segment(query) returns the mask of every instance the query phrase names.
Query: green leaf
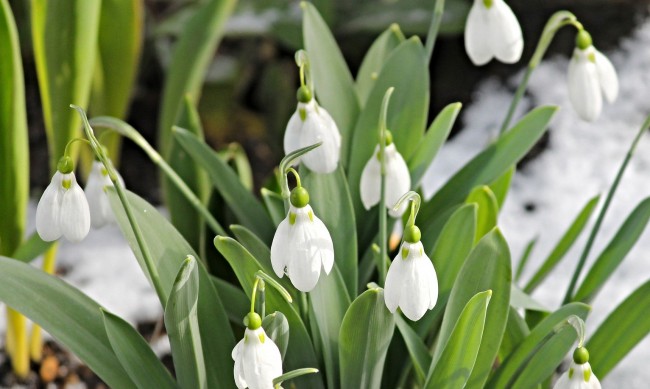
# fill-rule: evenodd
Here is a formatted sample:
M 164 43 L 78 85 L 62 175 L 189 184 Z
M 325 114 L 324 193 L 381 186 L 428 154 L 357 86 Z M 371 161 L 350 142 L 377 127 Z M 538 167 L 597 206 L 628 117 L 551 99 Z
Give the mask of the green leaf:
M 108 385 L 117 388 L 137 388 L 114 353 L 106 333 L 99 305 L 80 291 L 54 276 L 45 273 L 29 265 L 10 258 L 0 257 L 0 274 L 4 275 L 0 287 L 0 300 L 35 322 L 78 357 Z
M 317 10 L 312 4 L 302 1 L 301 6 L 303 10 L 303 35 L 304 45 L 309 57 L 310 73 L 314 83 L 315 93 L 319 102 L 331 115 L 335 121 L 341 134 L 341 162 L 345 167 L 351 139 L 351 133 L 359 113 L 359 100 L 356 93 L 352 76 L 332 34 Z
M 427 202 L 422 205 L 419 215 L 419 220 L 426 220 L 427 224 L 421 224 L 420 228 L 426 232 L 428 225 L 436 224 L 436 219 L 440 218 L 448 208 L 464 201 L 466 197 L 473 188 L 480 185 L 487 185 L 502 175 L 514 164 L 518 162 L 536 143 L 547 129 L 548 124 L 556 111 L 558 107 L 544 106 L 533 110 L 521 119 L 514 127 L 503 134 L 493 143 L 469 162 L 449 179 L 445 185 Z
M 525 285 L 524 292 L 531 294 L 536 288 L 548 275 L 562 259 L 573 245 L 583 230 L 590 218 L 598 203 L 600 196 L 595 196 L 589 200 L 583 208 L 551 252 L 537 272 L 532 276 L 529 282 Z
M 498 360 L 503 361 L 530 333 L 529 327 L 523 318 L 511 304 L 505 331 L 498 355 Z
M 93 72 L 95 68 L 101 0 L 78 0 L 62 1 L 32 0 L 31 6 L 32 40 L 41 96 L 46 134 L 48 138 L 50 162 L 50 170 L 54 171 L 59 158 L 64 155 L 64 150 L 68 141 L 80 135 L 81 122 L 78 113 L 68 108 L 71 103 L 86 109 L 90 93 Z
M 291 330 L 291 335 L 284 365 L 286 370 L 295 369 L 306 366 L 318 366 L 318 361 L 312 343 L 306 328 L 298 313 L 295 303 L 290 304 L 282 297 L 268 288 L 265 297 L 267 310 L 282 312 L 286 317 Z M 263 269 L 257 260 L 239 243 L 231 238 L 217 236 L 214 241 L 215 246 L 226 259 L 234 271 L 241 286 L 250 299 L 256 272 Z M 306 376 L 296 380 L 297 387 L 324 388 L 322 379 L 318 376 Z M 271 277 L 275 278 L 275 273 L 270 273 Z
M 387 309 L 384 300 L 383 289 L 377 288 L 372 288 L 363 293 L 353 301 L 345 315 L 341 326 L 339 347 L 341 371 L 341 388 L 348 389 L 380 388 L 386 355 L 395 327 L 394 315 Z
M 587 349 L 593 351 L 589 361 L 593 370 L 600 378 L 604 378 L 635 346 L 650 333 L 650 296 L 650 280 L 642 285 L 629 296 L 611 313 L 594 333 L 586 344 Z
M 51 247 L 55 242 L 46 242 L 41 239 L 37 232 L 34 232 L 29 238 L 20 245 L 12 255 L 14 259 L 24 262 L 29 262 L 41 255 Z
M 463 309 L 439 357 L 431 366 L 431 373 L 425 387 L 430 389 L 435 388 L 464 388 L 467 384 L 476 362 L 481 345 L 486 321 L 486 316 L 492 292 L 489 290 L 478 293 L 469 300 Z
M 535 353 L 524 367 L 521 373 L 513 385 L 507 387 L 520 388 L 532 388 L 536 386 L 553 375 L 557 368 L 570 350 L 577 339 L 576 331 L 572 327 L 568 326 L 562 328 L 542 345 Z
M 237 0 L 209 0 L 202 3 L 185 23 L 182 34 L 173 48 L 170 65 L 167 71 L 161 106 L 159 122 L 159 137 L 163 157 L 167 156 L 170 148 L 172 126 L 176 121 L 181 110 L 183 96 L 189 93 L 195 106 L 198 102 L 204 78 L 223 33 L 224 26 L 235 7 Z
M 513 284 L 511 294 L 511 306 L 515 308 L 521 308 L 527 310 L 531 310 L 545 312 L 549 312 L 549 309 L 545 307 L 545 306 L 538 302 L 525 292 L 520 289 L 520 288 Z
M 201 345 L 201 337 L 197 314 L 199 286 L 199 276 L 195 259 L 189 255 L 180 268 L 165 307 L 164 320 L 170 341 L 175 370 L 180 386 L 188 388 L 207 388 L 206 367 Z
M 570 303 L 560 308 L 545 318 L 531 330 L 530 334 L 525 338 L 503 362 L 500 367 L 491 378 L 486 388 L 508 388 L 516 378 L 522 369 L 528 364 L 530 359 L 538 349 L 543 340 L 553 333 L 555 327 L 566 320 L 570 316 L 575 315 L 585 320 L 591 308 L 583 303 Z
M 395 320 L 398 328 L 403 338 L 410 355 L 419 383 L 423 383 L 431 363 L 432 358 L 427 347 L 419 336 L 403 318 L 399 315 L 395 315 Z
M 267 189 L 262 187 L 261 192 L 262 198 L 269 214 L 275 226 L 279 225 L 282 220 L 287 216 L 284 209 L 284 202 L 280 194 Z
M 429 74 L 421 42 L 416 37 L 402 42 L 392 53 L 382 68 L 368 99 L 366 106 L 359 116 L 351 140 L 351 145 L 348 168 L 348 181 L 358 223 L 364 222 L 366 218 L 360 218 L 364 209 L 361 203 L 359 192 L 359 185 L 362 169 L 371 157 L 378 142 L 379 113 L 384 95 L 389 87 L 396 87 L 391 97 L 387 117 L 387 128 L 391 130 L 396 147 L 406 161 L 410 160 L 420 143 L 423 136 L 428 111 L 429 93 Z M 405 79 L 404 74 L 410 75 Z
M 478 242 L 481 238 L 495 227 L 497 223 L 499 209 L 498 208 L 498 202 L 494 194 L 488 186 L 484 185 L 476 187 L 472 190 L 465 201 L 466 204 L 470 204 L 474 203 L 478 206 L 477 210 L 476 227 L 475 242 Z
M 515 280 L 519 281 L 527 263 L 530 258 L 533 251 L 536 245 L 538 240 L 538 235 L 528 242 L 526 246 L 518 263 L 517 268 L 515 274 Z
M 144 389 L 153 387 L 160 388 L 179 388 L 173 379 L 169 372 L 157 357 L 144 338 L 128 323 L 119 317 L 101 308 L 106 333 L 114 352 L 129 376 L 140 389 Z
M 231 355 L 232 350 L 235 345 L 235 339 L 230 329 L 227 315 L 220 297 L 212 284 L 209 276 L 202 264 L 198 262 L 199 284 L 199 296 L 197 310 L 203 352 L 206 363 L 210 368 L 206 370 L 209 387 L 223 386 L 225 382 L 232 382 L 232 373 L 234 365 Z M 157 268 L 166 300 L 170 294 L 179 269 L 184 260 L 188 255 L 197 256 L 193 249 L 163 216 L 151 205 L 133 193 L 127 191 L 127 197 L 144 237 L 144 241 L 147 245 Z M 108 190 L 109 199 L 119 225 L 146 276 L 150 278 L 139 247 L 115 190 Z M 214 328 L 220 328 L 219 333 L 215 335 Z
M 282 358 L 284 360 L 290 337 L 290 329 L 288 321 L 282 312 L 277 311 L 267 316 L 262 320 L 262 326 L 265 332 L 274 342 L 279 348 Z
M 251 192 L 242 185 L 236 173 L 224 162 L 218 156 L 210 147 L 188 131 L 175 126 L 174 131 L 175 138 L 186 151 L 208 174 L 215 189 L 219 192 L 238 219 L 240 223 L 254 232 L 265 242 L 271 242 L 275 231 L 273 223 L 264 208 Z
M 243 319 L 250 307 L 250 303 L 245 293 L 238 287 L 226 281 L 216 277 L 210 276 L 212 282 L 220 297 L 222 297 L 226 313 L 231 323 L 237 326 L 243 327 Z
M 196 251 L 200 251 L 205 235 L 205 225 L 199 213 L 169 178 L 163 176 L 163 190 L 165 202 L 170 214 L 171 222 Z M 208 200 L 210 192 L 210 184 L 206 174 L 179 144 L 176 140 L 172 139 L 169 153 L 167 157 L 170 166 L 180 177 L 205 205 Z M 202 141 L 204 140 L 202 127 L 198 113 L 190 98 L 186 95 L 178 118 L 175 124 L 180 127 L 186 129 Z
M 501 209 L 504 203 L 510 188 L 510 184 L 514 175 L 516 171 L 516 167 L 513 165 L 503 174 L 495 180 L 490 183 L 489 186 L 492 191 L 497 199 L 498 209 Z
M 650 197 L 644 200 L 632 211 L 616 234 L 596 260 L 584 279 L 572 300 L 576 301 L 591 302 L 600 289 L 613 273 L 636 243 L 643 233 L 650 218 Z
M 337 170 L 330 174 L 316 174 L 301 168 L 303 185 L 309 192 L 311 205 L 315 213 L 324 223 L 331 235 L 336 259 L 335 264 L 344 280 L 344 284 L 349 296 L 348 303 L 356 294 L 358 278 L 358 267 L 356 226 L 350 193 L 342 167 L 339 166 Z
M 366 53 L 359 69 L 356 79 L 356 90 L 362 107 L 364 106 L 369 95 L 380 72 L 382 67 L 394 49 L 405 40 L 404 35 L 397 24 L 392 24 L 382 34 L 378 36 Z
M 22 243 L 27 217 L 27 204 L 29 200 L 29 164 L 28 131 L 26 119 L 25 96 L 23 71 L 18 34 L 12 12 L 8 2 L 3 0 L 0 4 L 0 86 L 0 154 L 0 220 L 0 255 L 11 255 Z
M 424 137 L 419 144 L 413 155 L 408 162 L 409 171 L 411 172 L 412 187 L 418 187 L 424 174 L 435 158 L 438 152 L 448 137 L 459 113 L 462 107 L 462 103 L 453 103 L 446 106 L 436 117 L 429 127 Z
M 476 293 L 487 290 L 492 290 L 493 292 L 486 319 L 484 333 L 476 361 L 467 385 L 471 387 L 482 387 L 487 379 L 499 349 L 505 329 L 508 314 L 511 289 L 511 266 L 509 248 L 499 229 L 495 229 L 480 240 L 465 262 L 458 275 L 451 292 L 440 331 L 437 344 L 434 353 L 434 361 L 439 360 L 445 346 L 462 311 L 467 303 Z

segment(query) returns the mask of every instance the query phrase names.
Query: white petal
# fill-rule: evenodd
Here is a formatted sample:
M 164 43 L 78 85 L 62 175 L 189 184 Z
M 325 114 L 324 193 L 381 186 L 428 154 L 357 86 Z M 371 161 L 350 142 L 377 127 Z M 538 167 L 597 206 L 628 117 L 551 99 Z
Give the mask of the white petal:
M 470 59 L 475 65 L 480 66 L 489 62 L 494 56 L 490 43 L 488 13 L 484 5 L 482 0 L 474 0 L 474 4 L 470 10 L 465 27 L 464 41 L 466 51 Z
M 381 171 L 381 167 L 377 155 L 378 148 L 377 147 L 366 164 L 362 172 L 360 182 L 360 196 L 365 209 L 367 210 L 379 203 L 380 199 Z
M 581 118 L 587 121 L 594 121 L 600 114 L 602 107 L 602 97 L 595 64 L 589 60 L 587 50 L 582 50 L 575 48 L 573 56 L 569 64 L 568 77 L 569 95 L 572 105 Z
M 431 263 L 423 254 L 422 244 L 419 242 L 414 244 L 404 243 L 404 246 L 409 248 L 409 254 L 406 260 L 404 260 L 403 281 L 403 289 L 399 304 L 405 316 L 411 320 L 416 321 L 420 319 L 429 308 L 431 302 L 430 287 L 430 274 L 424 266 L 428 266 L 425 257 L 430 265 Z
M 234 371 L 233 371 L 235 383 L 238 389 L 243 389 L 248 387 L 244 377 L 244 373 L 242 363 L 242 354 L 243 338 L 236 345 L 233 349 L 231 356 L 234 361 Z
M 492 6 L 488 11 L 489 16 L 490 40 L 492 51 L 498 60 L 505 63 L 514 63 L 520 60 L 523 50 L 523 40 L 522 31 L 518 21 L 512 10 L 506 3 L 501 0 L 494 0 Z
M 306 224 L 310 222 L 305 213 L 311 211 L 311 207 L 307 206 L 297 210 L 296 223 L 290 228 L 289 235 L 289 254 L 287 258 L 287 271 L 293 285 L 298 289 L 304 292 L 311 291 L 316 285 L 318 281 L 322 264 L 318 250 L 312 241 L 311 229 Z M 309 207 L 309 211 L 305 210 Z
M 76 182 L 73 174 L 71 174 L 71 186 L 63 195 L 60 212 L 60 216 L 61 230 L 66 239 L 72 242 L 78 242 L 84 239 L 88 233 L 90 228 L 90 213 L 87 200 L 83 191 Z
M 62 174 L 57 171 L 39 201 L 36 212 L 36 228 L 39 235 L 44 241 L 53 241 L 61 237 L 62 233 L 60 227 L 59 217 L 62 191 L 61 183 L 62 179 Z
M 271 251 L 271 259 L 273 270 L 280 279 L 285 275 L 285 269 L 290 250 L 290 238 L 289 240 L 290 229 L 289 220 L 287 216 L 280 224 L 277 229 L 272 242 Z
M 285 156 L 296 150 L 300 148 L 300 136 L 303 123 L 297 110 L 291 117 L 288 123 L 285 131 L 284 140 L 284 148 Z M 300 161 L 298 160 L 300 159 L 296 160 L 296 164 Z
M 301 133 L 300 143 L 300 147 L 305 147 L 322 141 L 322 145 L 306 154 L 302 158 L 303 163 L 311 170 L 315 172 L 324 174 L 333 172 L 337 168 L 340 155 L 340 147 L 341 137 L 338 128 L 324 108 L 318 107 L 315 114 L 308 114 Z
M 429 296 L 429 304 L 428 308 L 429 310 L 434 308 L 436 304 L 438 297 L 438 289 L 439 291 L 437 275 L 435 269 L 431 260 L 425 253 L 421 259 L 423 262 L 421 266 L 424 270 L 428 286 Z
M 318 217 L 314 215 L 311 225 L 312 245 L 318 251 L 317 255 L 320 256 L 321 263 L 326 274 L 330 273 L 334 263 L 334 250 L 332 238 L 326 226 Z
M 387 307 L 390 312 L 394 313 L 398 307 L 403 285 L 403 261 L 399 252 L 392 262 L 388 270 L 384 288 L 384 299 Z
M 554 386 L 554 389 L 568 389 L 570 386 L 570 381 L 568 375 L 568 371 L 564 373 L 560 376 L 560 377 L 556 382 Z
M 103 166 L 101 163 L 94 161 L 91 172 L 89 175 L 84 191 L 87 199 L 90 211 L 91 222 L 92 228 L 99 228 L 105 225 L 108 221 L 105 215 L 106 212 L 104 208 L 107 204 L 107 197 L 102 188 L 106 185 L 102 172 Z
M 263 328 L 252 331 L 247 329 L 245 337 L 248 339 L 242 347 L 242 362 L 245 381 L 250 389 L 273 389 L 272 380 L 282 374 L 282 362 L 279 350 L 273 341 L 265 334 Z M 263 342 L 261 341 L 260 336 L 262 336 Z
M 404 194 L 410 190 L 411 186 L 411 179 L 407 164 L 401 155 L 396 149 L 393 143 L 386 148 L 386 188 L 385 192 L 386 196 L 386 206 L 389 210 L 389 214 L 394 217 L 402 216 L 407 207 L 407 203 L 403 204 L 397 211 L 393 211 L 393 207 Z
M 616 71 L 613 65 L 606 56 L 597 50 L 595 50 L 596 67 L 601 88 L 606 99 L 610 103 L 614 102 L 618 96 L 619 84 Z

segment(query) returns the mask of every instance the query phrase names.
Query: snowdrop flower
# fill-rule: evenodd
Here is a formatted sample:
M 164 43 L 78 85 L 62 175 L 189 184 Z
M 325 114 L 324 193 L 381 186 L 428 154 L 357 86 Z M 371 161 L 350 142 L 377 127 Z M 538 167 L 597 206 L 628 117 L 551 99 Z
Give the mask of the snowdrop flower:
M 602 109 L 602 94 L 606 100 L 611 103 L 617 98 L 619 85 L 616 72 L 611 62 L 600 52 L 593 47 L 591 37 L 587 31 L 580 30 L 576 38 L 576 47 L 569 64 L 568 77 L 569 98 L 574 108 L 580 117 L 587 121 L 593 121 L 597 119 Z
M 102 163 L 98 161 L 94 161 L 87 182 L 84 192 L 86 196 L 90 210 L 91 224 L 93 228 L 100 228 L 107 224 L 115 222 L 115 217 L 111 208 L 108 197 L 104 189 L 104 187 L 113 185 Z M 123 185 L 122 178 L 118 175 L 119 182 Z
M 288 215 L 279 225 L 273 239 L 271 249 L 271 258 L 272 266 L 277 276 L 281 278 L 286 273 L 295 287 L 300 291 L 309 292 L 316 286 L 320 276 L 321 267 L 328 275 L 333 267 L 334 259 L 334 252 L 332 239 L 329 232 L 324 224 L 314 213 L 309 204 L 309 196 L 307 191 L 299 185 L 292 190 L 290 197 L 290 209 Z
M 311 170 L 318 173 L 331 173 L 337 168 L 340 156 L 341 136 L 336 124 L 328 112 L 317 103 L 306 86 L 302 86 L 298 91 L 298 104 L 297 109 L 288 122 L 284 138 L 284 152 L 288 154 L 298 149 L 322 142 L 321 146 L 301 157 L 301 161 Z
M 250 388 L 251 389 L 273 389 L 272 380 L 282 375 L 282 360 L 280 352 L 277 346 L 270 337 L 267 336 L 264 330 L 261 326 L 261 317 L 257 314 L 251 311 L 246 317 L 245 321 L 247 326 L 244 337 L 234 348 L 232 352 L 232 357 L 234 361 L 234 377 L 236 386 L 240 389 Z
M 405 228 L 404 241 L 400 247 L 400 251 L 391 264 L 386 277 L 384 292 L 385 304 L 393 314 L 399 306 L 406 317 L 411 320 L 416 321 L 423 317 L 427 310 L 432 310 L 438 299 L 438 284 L 436 272 L 430 259 L 424 252 L 423 246 L 420 240 L 421 234 L 419 228 L 414 225 L 410 225 Z
M 579 347 L 574 351 L 573 360 L 570 365 L 569 370 L 562 375 L 555 384 L 554 389 L 601 389 L 601 385 L 599 381 L 592 371 L 589 362 L 588 364 L 589 355 L 588 351 L 583 347 Z
M 42 196 L 38 204 L 36 214 L 36 228 L 39 235 L 44 241 L 54 241 L 63 236 L 71 242 L 78 242 L 84 239 L 90 228 L 90 215 L 89 206 L 83 191 L 76 181 L 73 162 L 69 157 L 63 157 L 59 163 L 57 171 Z
M 394 217 L 399 217 L 406 210 L 406 204 L 397 210 L 393 210 L 392 205 L 396 203 L 402 195 L 409 191 L 411 184 L 410 174 L 406 162 L 396 148 L 393 142 L 391 133 L 387 130 L 386 134 L 385 161 L 386 174 L 385 179 L 385 194 L 386 198 L 385 205 L 389 210 L 389 214 Z M 373 154 L 366 164 L 362 172 L 360 183 L 360 194 L 362 202 L 366 210 L 379 203 L 380 199 L 381 179 L 381 174 L 380 147 L 377 145 Z
M 521 27 L 510 7 L 502 0 L 475 0 L 470 10 L 465 27 L 465 49 L 472 62 L 478 66 L 486 64 L 495 57 L 500 61 L 509 64 L 517 62 L 521 57 L 523 49 L 523 40 Z

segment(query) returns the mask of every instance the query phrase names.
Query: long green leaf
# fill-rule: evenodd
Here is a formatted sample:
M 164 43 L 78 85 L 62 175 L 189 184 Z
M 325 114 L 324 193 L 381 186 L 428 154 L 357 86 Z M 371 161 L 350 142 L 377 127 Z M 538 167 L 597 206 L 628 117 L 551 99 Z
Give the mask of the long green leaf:
M 267 210 L 271 217 L 275 226 L 279 225 L 280 223 L 286 216 L 284 208 L 284 203 L 281 195 L 265 188 L 262 188 L 261 191 L 262 198 Z
M 518 313 L 516 309 L 511 306 L 507 321 L 506 328 L 498 356 L 499 361 L 503 361 L 530 333 L 529 327 L 523 317 Z
M 298 313 L 295 303 L 290 304 L 276 293 L 269 288 L 266 294 L 266 306 L 268 311 L 280 311 L 285 315 L 290 325 L 291 335 L 284 365 L 285 370 L 290 370 L 308 366 L 318 366 L 318 361 L 312 343 L 306 328 Z M 255 273 L 263 268 L 258 261 L 239 243 L 231 238 L 217 236 L 214 241 L 215 246 L 226 259 L 234 271 L 242 288 L 250 298 L 252 291 Z M 308 375 L 295 380 L 297 387 L 324 388 L 322 378 L 317 375 Z M 275 273 L 269 275 L 275 278 Z
M 465 201 L 468 204 L 474 203 L 478 206 L 477 210 L 476 227 L 475 242 L 478 242 L 481 238 L 495 227 L 497 223 L 499 209 L 498 208 L 498 201 L 488 185 L 484 185 L 476 187 L 472 190 Z
M 210 277 L 219 295 L 223 300 L 224 308 L 229 319 L 232 324 L 243 327 L 243 319 L 250 306 L 250 303 L 245 293 L 238 287 L 226 281 L 210 275 Z
M 428 201 L 422 205 L 419 215 L 419 220 L 426 220 L 428 225 L 434 224 L 443 215 L 445 210 L 452 206 L 462 202 L 473 188 L 479 185 L 486 185 L 498 178 L 512 166 L 525 156 L 546 131 L 547 127 L 558 107 L 544 106 L 533 110 L 521 119 L 513 128 L 509 130 L 452 176 L 442 188 Z M 426 231 L 427 225 L 421 225 L 422 230 Z
M 368 99 L 366 106 L 359 116 L 351 140 L 351 147 L 348 168 L 348 182 L 357 217 L 357 224 L 364 222 L 368 218 L 359 218 L 364 214 L 359 193 L 359 184 L 362 170 L 367 162 L 371 157 L 378 142 L 379 113 L 384 95 L 388 87 L 396 87 L 391 97 L 387 115 L 387 128 L 392 131 L 393 139 L 396 147 L 406 161 L 410 160 L 420 143 L 425 129 L 429 98 L 429 76 L 423 49 L 421 42 L 416 37 L 402 42 L 392 53 L 382 68 Z M 409 73 L 409 77 L 403 77 Z
M 275 232 L 274 225 L 261 203 L 255 198 L 253 194 L 242 185 L 236 173 L 224 162 L 219 157 L 210 147 L 188 131 L 175 126 L 174 131 L 175 138 L 186 151 L 208 174 L 214 187 L 221 195 L 242 224 L 254 232 L 265 242 L 270 242 Z
M 54 171 L 58 159 L 63 155 L 66 144 L 73 138 L 79 136 L 81 125 L 79 114 L 69 109 L 69 105 L 73 104 L 86 109 L 89 97 L 93 72 L 95 67 L 101 0 L 75 0 L 63 1 L 31 0 L 32 38 L 46 132 L 48 138 L 50 161 L 50 169 Z
M 33 260 L 47 251 L 55 242 L 46 242 L 41 239 L 37 232 L 34 232 L 31 236 L 18 247 L 12 255 L 14 259 L 24 262 L 29 262 Z
M 307 2 L 302 2 L 303 14 L 303 35 L 304 45 L 309 57 L 310 68 L 316 95 L 321 105 L 328 110 L 337 124 L 342 137 L 341 148 L 341 161 L 345 167 L 353 128 L 359 113 L 359 100 L 356 93 L 352 76 L 338 47 L 334 38 L 327 25 L 313 5 Z
M 515 274 L 515 280 L 519 281 L 528 262 L 536 245 L 538 240 L 538 236 L 536 236 L 527 243 L 519 261 L 518 262 Z
M 494 194 L 497 200 L 497 204 L 499 209 L 501 209 L 504 203 L 510 188 L 511 181 L 514 176 L 516 170 L 516 166 L 512 165 L 506 172 L 496 179 L 489 184 L 490 188 Z
M 356 389 L 379 388 L 384 368 L 387 350 L 394 332 L 395 324 L 394 316 L 386 307 L 384 300 L 383 289 L 377 288 L 372 288 L 363 293 L 353 301 L 345 315 L 341 326 L 339 347 L 341 370 L 341 388 L 346 389 Z
M 225 24 L 235 7 L 237 0 L 210 0 L 202 3 L 184 25 L 182 34 L 173 49 L 171 62 L 166 76 L 159 121 L 159 137 L 163 157 L 167 156 L 170 148 L 170 142 L 172 127 L 181 111 L 183 95 L 189 94 L 195 106 L 198 101 L 204 77 L 216 49 L 222 36 Z
M 488 291 L 478 293 L 469 300 L 461 313 L 439 358 L 432 367 L 432 371 L 425 387 L 429 389 L 438 388 L 464 388 L 467 384 L 474 367 L 482 342 L 488 307 L 492 293 Z
M 206 365 L 211 367 L 207 370 L 208 387 L 234 386 L 232 375 L 234 363 L 230 354 L 235 345 L 235 339 L 230 329 L 227 315 L 220 297 L 215 289 L 205 268 L 200 262 L 198 266 L 199 280 L 199 297 L 197 311 L 202 343 L 202 347 Z M 151 205 L 133 193 L 128 192 L 127 196 L 144 236 L 144 240 L 148 247 L 157 267 L 164 293 L 167 299 L 171 292 L 179 269 L 184 259 L 189 255 L 198 257 L 191 247 L 164 217 Z M 149 276 L 137 242 L 117 195 L 114 190 L 108 190 L 109 198 L 119 225 L 146 276 Z M 219 334 L 215 337 L 214 328 L 220 328 Z
M 574 297 L 574 301 L 590 302 L 596 295 L 600 289 L 618 267 L 641 236 L 646 227 L 650 218 L 650 197 L 644 200 L 632 211 L 618 231 L 597 259 L 585 277 Z
M 493 291 L 485 325 L 484 334 L 475 364 L 468 382 L 468 387 L 482 387 L 487 379 L 499 349 L 505 329 L 510 304 L 511 282 L 512 274 L 509 248 L 499 229 L 495 229 L 483 237 L 471 253 L 460 271 L 452 289 L 441 327 L 437 345 L 434 354 L 434 362 L 439 360 L 465 305 L 476 293 L 487 290 Z
M 408 161 L 409 170 L 411 173 L 411 180 L 414 187 L 418 186 L 424 174 L 433 161 L 438 152 L 448 137 L 459 113 L 462 107 L 462 103 L 453 103 L 446 106 L 436 117 L 429 127 L 424 137 L 421 141 L 412 157 Z
M 99 305 L 80 291 L 54 276 L 45 273 L 29 265 L 10 258 L 0 257 L 0 273 L 4 277 L 0 285 L 0 300 L 25 315 L 39 325 L 78 357 L 105 382 L 111 387 L 120 388 L 137 388 L 114 353 L 106 333 Z
M 598 202 L 600 196 L 595 196 L 589 200 L 583 208 L 551 252 L 537 272 L 531 278 L 524 288 L 525 293 L 532 293 L 535 289 L 548 275 L 552 270 L 561 260 L 569 250 L 580 235 L 586 225 Z
M 514 382 L 520 371 L 528 364 L 529 360 L 536 351 L 541 343 L 547 336 L 553 332 L 555 327 L 573 314 L 585 320 L 591 309 L 589 306 L 581 303 L 571 303 L 562 307 L 548 316 L 532 329 L 530 333 L 514 350 L 503 362 L 500 367 L 492 377 L 488 383 L 487 388 L 507 388 L 509 382 Z
M 650 281 L 643 284 L 624 300 L 607 318 L 594 333 L 585 346 L 593 352 L 589 361 L 593 370 L 600 378 L 604 378 L 636 345 L 650 333 L 650 296 Z
M 102 309 L 103 319 L 107 336 L 114 352 L 131 379 L 132 379 L 139 389 L 144 389 L 153 387 L 158 388 L 167 388 L 172 389 L 178 387 L 169 372 L 155 354 L 144 338 L 127 322 L 115 315 L 107 311 Z
M 17 30 L 11 9 L 7 0 L 1 0 L 0 5 L 0 86 L 0 154 L 0 220 L 0 255 L 12 255 L 22 242 L 27 218 L 27 205 L 29 198 L 29 156 L 25 101 L 23 69 Z
M 288 321 L 282 312 L 277 311 L 267 316 L 262 320 L 262 325 L 266 333 L 274 342 L 279 348 L 282 358 L 284 359 L 287 349 L 290 337 L 290 329 Z
M 397 24 L 393 24 L 378 36 L 366 53 L 359 69 L 356 79 L 356 90 L 361 106 L 364 106 L 384 63 L 394 49 L 405 40 L 404 35 Z
M 194 388 L 207 388 L 206 366 L 201 345 L 201 336 L 199 328 L 197 311 L 199 288 L 199 278 L 198 267 L 194 258 L 189 256 L 184 262 L 179 270 L 167 302 L 164 315 L 165 326 L 169 336 L 176 374 L 181 387 Z
M 432 357 L 427 347 L 419 336 L 407 322 L 399 315 L 395 315 L 396 324 L 403 338 L 409 353 L 418 378 L 418 382 L 423 383 L 431 363 Z
M 309 191 L 310 203 L 316 215 L 321 219 L 328 229 L 333 240 L 335 256 L 335 266 L 339 269 L 349 296 L 347 300 L 351 301 L 357 289 L 358 271 L 356 225 L 354 217 L 354 211 L 350 193 L 343 170 L 340 166 L 337 170 L 330 174 L 317 174 L 310 172 L 306 172 L 307 168 L 301 170 L 304 187 Z

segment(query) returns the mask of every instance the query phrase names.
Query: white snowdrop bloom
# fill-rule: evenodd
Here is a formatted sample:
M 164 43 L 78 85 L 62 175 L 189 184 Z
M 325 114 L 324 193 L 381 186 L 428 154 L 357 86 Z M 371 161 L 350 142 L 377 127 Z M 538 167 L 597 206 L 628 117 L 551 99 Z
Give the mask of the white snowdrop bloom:
M 394 217 L 398 217 L 402 215 L 406 209 L 406 203 L 395 211 L 393 207 L 403 194 L 409 191 L 411 186 L 411 179 L 407 164 L 392 142 L 385 147 L 385 162 L 386 174 L 384 183 L 385 185 L 385 205 L 389 210 L 389 214 Z M 381 163 L 379 157 L 380 148 L 378 144 L 373 154 L 366 164 L 362 172 L 360 182 L 360 194 L 362 202 L 366 210 L 380 202 L 381 176 Z
M 316 286 L 320 276 L 321 268 L 329 275 L 334 263 L 334 251 L 332 239 L 329 232 L 323 222 L 316 216 L 308 203 L 309 199 L 307 191 L 301 187 L 296 187 L 291 194 L 291 203 L 288 215 L 279 225 L 273 239 L 271 249 L 271 258 L 272 266 L 277 276 L 281 278 L 286 273 L 295 287 L 300 291 L 309 292 Z
M 495 57 L 502 62 L 510 64 L 519 61 L 523 50 L 523 40 L 522 31 L 518 21 L 510 7 L 502 0 L 474 0 L 465 25 L 465 49 L 472 62 L 478 66 L 486 64 Z
M 244 337 L 234 348 L 232 352 L 232 357 L 234 361 L 234 377 L 236 386 L 240 389 L 250 388 L 251 389 L 273 389 L 272 380 L 282 375 L 282 360 L 280 352 L 277 346 L 270 337 L 267 336 L 263 328 L 258 323 L 255 329 L 246 328 Z
M 436 272 L 430 259 L 424 252 L 424 248 L 420 240 L 420 230 L 412 225 L 405 228 L 405 239 L 401 246 L 400 251 L 391 264 L 386 277 L 384 292 L 384 297 L 387 308 L 394 313 L 399 306 L 405 316 L 411 320 L 416 321 L 423 317 L 427 310 L 432 310 L 438 299 L 438 284 Z
M 298 149 L 322 142 L 321 146 L 304 155 L 299 159 L 311 170 L 318 173 L 331 173 L 337 168 L 340 156 L 341 136 L 338 127 L 328 112 L 317 104 L 314 98 L 310 98 L 308 102 L 299 102 L 296 111 L 288 122 L 284 138 L 284 152 L 288 154 Z
M 88 203 L 83 191 L 77 183 L 73 172 L 63 173 L 57 170 L 38 203 L 36 214 L 36 228 L 39 235 L 44 241 L 54 241 L 63 236 L 71 242 L 78 242 L 84 239 L 90 228 L 90 213 Z
M 589 358 L 589 354 L 586 348 L 582 347 L 575 348 L 573 355 L 573 359 L 570 365 L 569 370 L 562 375 L 555 384 L 554 389 L 601 389 L 601 384 L 595 375 L 594 375 L 588 362 Z
M 587 32 L 583 30 L 578 33 L 576 47 L 568 67 L 568 79 L 569 97 L 574 109 L 583 120 L 594 121 L 599 117 L 602 107 L 602 94 L 606 100 L 611 103 L 617 98 L 619 86 L 617 74 L 612 64 L 606 56 L 594 48 L 591 38 Z
M 94 161 L 87 182 L 84 192 L 86 196 L 90 210 L 91 224 L 93 228 L 100 228 L 107 224 L 116 222 L 115 216 L 110 205 L 108 197 L 104 189 L 107 186 L 114 186 L 108 175 L 102 163 L 98 161 Z M 123 179 L 118 175 L 119 182 L 123 185 Z

